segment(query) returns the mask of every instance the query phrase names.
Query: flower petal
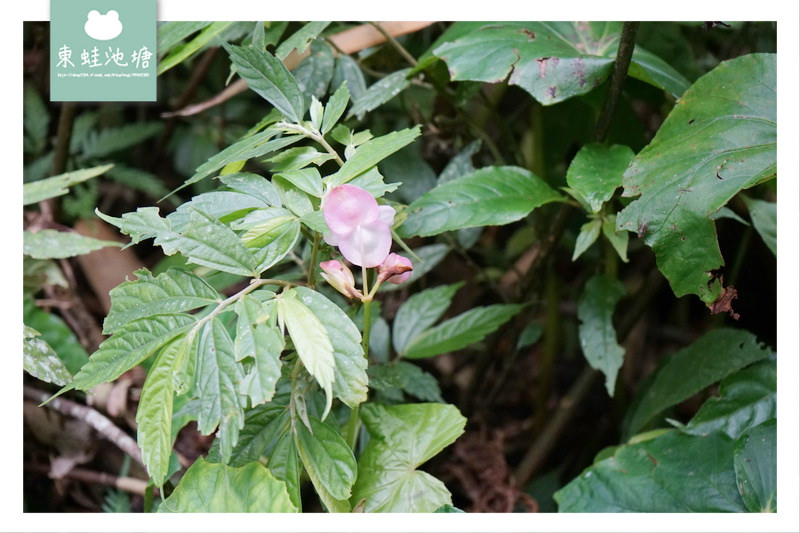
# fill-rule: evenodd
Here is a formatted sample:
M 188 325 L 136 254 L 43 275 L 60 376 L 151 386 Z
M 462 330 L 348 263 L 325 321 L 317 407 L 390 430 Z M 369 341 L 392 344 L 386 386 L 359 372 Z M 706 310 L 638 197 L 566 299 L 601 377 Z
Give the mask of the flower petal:
M 379 218 L 379 210 L 377 202 L 369 192 L 356 186 L 345 184 L 333 188 L 326 196 L 323 203 L 323 213 L 325 221 L 333 233 L 342 234 L 350 233 L 358 225 L 370 223 Z
M 390 227 L 379 220 L 375 220 L 372 224 L 359 225 L 350 235 L 340 237 L 338 246 L 340 251 L 345 258 L 353 264 L 369 268 L 378 266 L 383 262 L 389 253 L 392 242 Z

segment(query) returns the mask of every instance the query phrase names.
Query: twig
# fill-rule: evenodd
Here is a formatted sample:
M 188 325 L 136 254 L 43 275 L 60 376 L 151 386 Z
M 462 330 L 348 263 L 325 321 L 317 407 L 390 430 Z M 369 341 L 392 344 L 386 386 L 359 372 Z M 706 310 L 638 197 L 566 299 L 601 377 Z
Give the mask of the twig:
M 624 22 L 620 36 L 620 40 L 609 89 L 606 100 L 595 130 L 594 141 L 601 142 L 606 138 L 616 106 L 620 96 L 623 82 L 626 78 L 632 55 L 635 44 L 635 38 L 639 26 L 639 22 Z
M 377 22 L 369 22 L 369 24 L 376 28 L 385 38 L 398 52 L 412 67 L 416 67 L 418 63 L 416 59 L 389 33 Z
M 62 477 L 93 484 L 100 484 L 114 487 L 127 492 L 144 496 L 148 482 L 137 478 L 127 477 L 119 477 L 103 472 L 99 472 L 76 467 L 68 472 Z M 41 465 L 26 465 L 25 469 L 32 472 L 48 474 L 49 470 L 48 467 Z
M 64 414 L 84 421 L 95 429 L 105 438 L 110 441 L 139 463 L 143 465 L 141 453 L 135 440 L 124 432 L 105 416 L 93 408 L 59 397 L 49 401 L 46 406 Z M 45 392 L 29 386 L 23 386 L 24 397 L 41 404 L 49 399 L 51 395 Z

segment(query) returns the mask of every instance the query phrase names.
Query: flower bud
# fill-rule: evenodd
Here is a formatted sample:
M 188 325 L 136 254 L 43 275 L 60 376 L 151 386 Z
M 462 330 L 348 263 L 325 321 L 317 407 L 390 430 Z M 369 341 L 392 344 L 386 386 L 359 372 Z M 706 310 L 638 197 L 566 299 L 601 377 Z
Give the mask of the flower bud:
M 342 294 L 349 298 L 363 299 L 363 294 L 359 290 L 355 288 L 355 281 L 352 272 L 343 264 L 337 260 L 332 260 L 323 262 L 319 265 L 322 270 L 321 276 L 335 289 Z
M 407 258 L 394 253 L 390 253 L 378 268 L 378 283 L 387 282 L 395 284 L 400 284 L 406 281 L 411 275 L 413 268 L 412 262 Z

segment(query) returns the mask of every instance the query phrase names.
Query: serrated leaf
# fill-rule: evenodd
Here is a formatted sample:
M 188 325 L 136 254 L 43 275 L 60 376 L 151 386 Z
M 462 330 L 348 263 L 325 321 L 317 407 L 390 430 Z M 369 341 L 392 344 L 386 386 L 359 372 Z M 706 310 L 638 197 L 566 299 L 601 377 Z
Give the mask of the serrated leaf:
M 379 198 L 390 192 L 396 191 L 401 184 L 396 182 L 394 183 L 385 183 L 384 177 L 380 172 L 377 167 L 373 167 L 372 169 L 362 174 L 350 181 L 351 185 L 361 188 L 367 191 L 376 198 Z
M 618 343 L 616 332 L 612 321 L 615 307 L 620 298 L 625 294 L 625 289 L 621 282 L 613 277 L 601 274 L 593 277 L 586 284 L 578 301 L 579 335 L 581 348 L 587 361 L 592 368 L 599 370 L 604 374 L 606 379 L 605 384 L 609 396 L 614 396 L 615 385 L 618 372 L 622 365 L 625 351 Z
M 74 379 L 64 390 L 76 389 L 85 391 L 101 383 L 113 381 L 126 371 L 139 364 L 173 339 L 187 331 L 196 321 L 195 317 L 184 314 L 170 314 L 153 316 L 132 321 L 119 328 L 110 338 L 104 341 L 89 359 L 86 365 L 76 374 Z
M 245 512 L 276 513 L 298 512 L 297 508 L 291 501 L 284 483 L 276 479 L 265 467 L 258 463 L 251 463 L 239 468 L 207 462 L 201 457 L 188 469 L 173 492 L 158 508 L 158 512 L 174 512 L 185 513 L 194 512 L 241 513 Z
M 355 152 L 336 173 L 326 177 L 324 181 L 328 189 L 348 182 L 363 173 L 369 170 L 385 158 L 406 146 L 419 136 L 421 132 L 419 125 L 414 127 L 396 131 L 380 137 L 373 138 L 358 147 Z
M 306 105 L 311 96 L 321 99 L 327 94 L 329 84 L 333 75 L 335 62 L 332 48 L 325 41 L 317 40 L 311 44 L 311 53 L 294 69 L 293 73 L 301 92 L 305 97 Z
M 254 209 L 264 208 L 270 206 L 260 198 L 248 194 L 232 191 L 212 191 L 195 196 L 189 201 L 184 203 L 166 217 L 170 224 L 173 232 L 182 233 L 191 226 L 191 219 L 193 211 L 199 211 L 214 219 L 220 219 L 226 222 Z
M 640 196 L 617 215 L 617 228 L 639 233 L 655 252 L 658 267 L 668 280 L 676 296 L 696 294 L 710 307 L 723 292 L 722 281 L 711 274 L 723 264 L 711 216 L 741 190 L 755 185 L 776 175 L 776 58 L 770 54 L 752 54 L 723 62 L 709 73 L 699 78 L 676 104 L 650 144 L 636 156 L 623 178 L 625 188 L 622 196 Z
M 223 461 L 227 462 L 238 439 L 239 431 L 244 423 L 244 401 L 239 392 L 239 385 L 243 378 L 242 371 L 235 359 L 233 342 L 228 332 L 219 319 L 215 318 L 207 322 L 200 331 L 197 342 L 196 390 L 202 406 L 198 415 L 198 431 L 206 436 L 219 426 L 220 451 Z
M 748 511 L 753 512 L 777 512 L 777 422 L 774 418 L 748 430 L 738 439 L 733 455 L 734 468 L 736 473 L 737 486 Z
M 450 285 L 445 285 L 425 290 L 417 293 L 408 298 L 398 310 L 392 326 L 392 339 L 395 352 L 403 354 L 409 343 L 431 326 L 437 322 L 448 308 L 456 292 L 462 287 L 463 282 Z
M 86 158 L 102 158 L 118 151 L 130 148 L 159 133 L 163 129 L 163 124 L 158 122 L 144 122 L 124 125 L 119 127 L 102 129 L 98 132 L 91 131 L 84 140 L 82 144 L 82 156 Z
M 574 251 L 572 257 L 572 261 L 576 260 L 596 241 L 600 234 L 602 222 L 600 219 L 593 219 L 582 225 L 576 241 Z
M 352 408 L 367 400 L 368 380 L 366 372 L 367 362 L 361 343 L 361 334 L 352 321 L 338 306 L 319 293 L 303 287 L 299 287 L 295 289 L 302 302 L 311 309 L 324 327 L 332 346 L 335 364 L 334 373 L 333 394 L 348 406 Z
M 23 329 L 23 367 L 26 372 L 40 380 L 62 386 L 72 381 L 72 375 L 55 352 L 40 335 L 38 331 L 24 324 Z
M 608 146 L 597 143 L 592 143 L 582 147 L 574 157 L 567 171 L 567 185 L 576 191 L 590 206 L 593 213 L 599 212 L 603 204 L 610 199 L 617 188 L 622 186 L 622 176 L 634 155 L 633 151 L 627 146 L 619 145 Z
M 706 437 L 689 436 L 674 431 L 638 444 L 620 447 L 611 457 L 594 464 L 553 495 L 561 512 L 744 512 L 745 508 L 738 493 L 731 459 L 735 442 L 722 433 L 713 433 Z
M 748 429 L 777 416 L 777 372 L 775 360 L 770 360 L 754 364 L 723 379 L 719 387 L 719 396 L 708 399 L 689 422 L 681 430 L 686 433 L 696 435 L 705 435 L 718 430 L 724 431 L 728 436 L 737 439 Z
M 433 49 L 433 53 L 447 63 L 451 79 L 479 81 L 494 83 L 508 79 L 509 84 L 518 85 L 544 105 L 550 105 L 590 91 L 605 81 L 610 74 L 617 51 L 622 22 L 513 22 L 491 23 L 462 22 L 453 25 L 449 40 Z M 655 56 L 637 47 L 629 74 L 679 96 L 689 84 L 679 73 Z M 460 31 L 455 26 L 464 25 L 467 31 Z
M 325 392 L 326 396 L 326 405 L 323 418 L 327 415 L 331 406 L 333 394 L 332 389 L 335 377 L 334 369 L 336 365 L 331 341 L 326 329 L 315 314 L 304 302 L 310 300 L 310 295 L 301 295 L 302 301 L 297 298 L 299 289 L 291 289 L 282 293 L 281 298 L 276 298 L 276 306 L 280 323 L 287 329 L 300 359 L 307 370 Z
M 343 114 L 350 99 L 350 93 L 345 80 L 329 99 L 325 107 L 324 113 L 320 130 L 323 135 L 331 131 Z
M 229 26 L 233 23 L 232 22 L 218 21 L 206 25 L 201 32 L 190 41 L 186 43 L 181 44 L 175 48 L 165 57 L 158 61 L 158 68 L 157 75 L 159 76 L 168 70 L 179 64 L 191 56 Z M 178 39 L 178 43 L 186 36 L 197 29 L 191 28 L 181 28 L 184 30 L 193 29 Z M 171 36 L 171 40 L 176 39 Z M 208 24 L 206 23 L 197 23 L 200 24 Z M 166 38 L 162 37 L 162 41 Z M 176 38 L 178 32 L 176 31 Z
M 276 394 L 271 402 L 256 406 L 246 412 L 245 423 L 240 432 L 239 438 L 228 462 L 232 466 L 242 466 L 251 462 L 257 462 L 263 457 L 270 457 L 273 449 L 281 437 L 290 431 L 289 394 L 285 392 Z M 208 461 L 221 462 L 219 439 L 215 439 L 208 454 Z
M 494 304 L 496 305 L 476 307 L 427 330 L 410 341 L 402 355 L 407 358 L 424 358 L 461 349 L 481 340 L 504 324 L 520 311 L 525 306 L 513 304 Z
M 75 373 L 79 372 L 81 368 L 88 361 L 89 356 L 74 333 L 59 316 L 45 311 L 37 306 L 31 297 L 25 297 L 23 305 L 23 321 L 25 325 L 39 332 L 43 341 L 51 347 L 70 373 L 70 381 Z
M 356 99 L 348 114 L 348 118 L 355 116 L 361 118 L 367 113 L 377 108 L 390 100 L 409 86 L 411 81 L 407 78 L 412 68 L 406 68 L 394 72 L 381 79 L 372 85 Z
M 726 328 L 718 328 L 710 331 L 687 347 L 671 355 L 658 371 L 647 390 L 642 392 L 639 399 L 633 406 L 626 433 L 629 436 L 639 431 L 650 420 L 663 410 L 684 400 L 706 387 L 719 381 L 737 370 L 757 361 L 767 358 L 771 352 L 767 347 L 760 345 L 754 335 L 746 331 Z
M 211 22 L 203 21 L 171 21 L 158 24 L 157 35 L 157 48 L 159 57 L 163 57 L 174 47 L 190 35 L 201 30 L 211 24 Z
M 325 21 L 313 21 L 305 24 L 305 25 L 283 41 L 274 54 L 283 61 L 295 48 L 301 54 L 307 49 L 309 44 L 316 39 L 319 35 L 330 23 Z
M 282 62 L 268 52 L 255 50 L 251 48 L 231 45 L 225 45 L 226 50 L 229 54 L 232 62 L 237 67 L 237 72 L 250 88 L 265 99 L 277 109 L 288 119 L 297 124 L 302 120 L 305 108 L 302 94 L 296 80 Z
M 234 173 L 220 176 L 220 180 L 227 186 L 234 190 L 254 197 L 263 202 L 265 205 L 273 207 L 281 207 L 281 201 L 279 195 L 270 181 L 256 174 L 246 173 Z
M 106 247 L 122 247 L 121 242 L 101 240 L 75 233 L 44 229 L 34 233 L 27 231 L 23 231 L 23 253 L 36 259 L 66 258 L 84 254 Z
M 353 101 L 357 100 L 366 89 L 366 81 L 363 73 L 357 61 L 348 55 L 344 54 L 339 54 L 336 58 L 333 77 L 331 81 L 332 85 L 337 87 L 342 85 L 342 83 L 346 83 Z
M 275 176 L 284 179 L 302 191 L 315 197 L 319 198 L 323 195 L 322 179 L 318 169 L 314 168 L 306 168 L 297 170 L 288 170 L 277 173 Z
M 374 390 L 384 391 L 392 388 L 399 389 L 425 402 L 436 402 L 443 403 L 443 398 L 436 378 L 415 365 L 405 361 L 397 361 L 392 363 L 375 365 L 369 368 L 370 385 Z
M 435 235 L 447 231 L 471 227 L 508 224 L 524 217 L 537 207 L 550 202 L 560 201 L 563 197 L 538 177 L 524 168 L 506 166 L 502 167 L 486 167 L 438 186 L 421 196 L 408 207 L 408 219 L 398 230 L 402 237 Z
M 136 412 L 137 432 L 137 441 L 142 453 L 142 460 L 154 484 L 160 488 L 167 479 L 173 443 L 172 433 L 173 409 L 173 376 L 188 356 L 189 350 L 194 349 L 194 337 L 183 337 L 173 341 L 163 349 L 151 367 L 147 375 Z
M 416 469 L 453 442 L 463 433 L 466 421 L 455 406 L 440 404 L 417 404 L 386 406 L 378 404 L 366 404 L 361 411 L 362 420 L 371 437 L 358 460 L 358 476 L 351 499 L 354 504 L 365 498 L 365 512 L 432 512 L 444 505 L 452 505 L 451 495 L 442 482 L 430 475 Z
M 114 166 L 112 164 L 108 164 L 85 169 L 69 172 L 23 185 L 23 205 L 29 205 L 47 199 L 67 194 L 70 186 L 77 184 L 98 176 L 104 173 Z
M 103 333 L 110 334 L 126 324 L 138 319 L 163 314 L 180 313 L 222 301 L 222 297 L 204 280 L 182 269 L 172 268 L 154 278 L 147 269 L 135 270 L 136 280 L 124 282 L 110 291 L 111 307 L 103 325 Z
M 233 227 L 238 230 L 245 230 L 241 237 L 243 244 L 252 250 L 257 264 L 256 271 L 262 272 L 270 268 L 284 259 L 295 246 L 300 237 L 300 223 L 296 217 L 284 209 L 278 208 L 267 208 L 254 211 L 235 223 Z
M 294 423 L 295 444 L 303 464 L 315 488 L 330 512 L 349 512 L 347 500 L 350 496 L 352 487 L 356 479 L 356 461 L 352 451 L 340 434 L 330 426 L 311 416 L 309 419 L 311 430 L 302 423 Z
M 213 216 L 193 208 L 190 212 L 189 223 L 184 233 L 169 241 L 169 245 L 182 253 L 190 262 L 223 271 L 244 276 L 254 276 L 257 272 L 257 262 L 255 257 L 228 226 L 220 222 Z M 169 247 L 163 245 L 167 254 Z M 155 244 L 160 244 L 158 238 Z
M 776 257 L 777 255 L 777 207 L 776 203 L 755 199 L 742 195 L 742 197 L 746 204 L 754 227 L 761 237 L 764 242 Z
M 250 296 L 245 296 L 235 305 L 235 311 L 238 316 L 234 346 L 235 360 L 240 361 L 248 357 L 253 359 L 253 365 L 249 372 L 245 375 L 240 384 L 240 392 L 250 398 L 252 406 L 270 401 L 274 395 L 277 382 L 281 375 L 281 362 L 279 358 L 284 347 L 284 338 L 277 327 L 266 323 L 268 319 L 274 321 L 274 317 L 269 317 L 265 306 Z

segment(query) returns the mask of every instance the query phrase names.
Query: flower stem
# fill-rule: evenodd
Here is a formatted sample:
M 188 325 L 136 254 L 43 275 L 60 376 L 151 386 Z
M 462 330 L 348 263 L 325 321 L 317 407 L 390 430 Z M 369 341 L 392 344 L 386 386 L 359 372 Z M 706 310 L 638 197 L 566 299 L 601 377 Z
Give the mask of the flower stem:
M 355 453 L 358 439 L 358 434 L 360 427 L 359 406 L 357 405 L 351 409 L 350 416 L 344 428 L 346 442 Z M 364 351 L 364 355 L 368 360 L 369 348 L 369 343 L 371 327 L 371 299 L 367 299 L 363 301 L 363 325 L 362 346 Z M 367 292 L 367 273 L 366 268 L 362 267 L 363 277 L 363 290 Z
M 344 162 L 339 155 L 324 138 L 324 137 L 320 131 L 310 129 L 300 124 L 284 122 L 279 122 L 277 126 L 289 131 L 295 132 L 313 140 L 322 146 L 335 160 L 340 167 L 344 165 Z
M 318 232 L 314 232 L 313 241 L 309 265 L 308 270 L 307 282 L 310 288 L 314 289 L 315 287 L 314 275 L 317 262 L 320 240 L 320 235 Z

